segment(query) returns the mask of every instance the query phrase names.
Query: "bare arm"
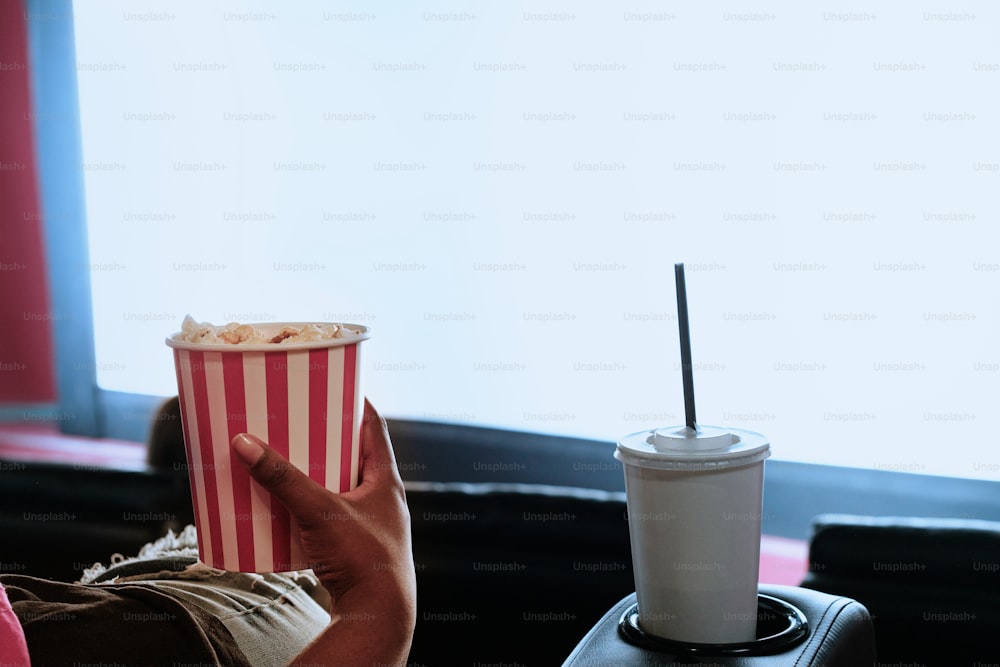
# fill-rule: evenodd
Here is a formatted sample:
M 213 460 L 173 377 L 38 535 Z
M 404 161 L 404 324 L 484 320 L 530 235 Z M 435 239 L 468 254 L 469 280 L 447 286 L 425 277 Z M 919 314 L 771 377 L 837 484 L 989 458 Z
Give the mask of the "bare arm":
M 416 590 L 408 510 L 385 422 L 366 400 L 362 436 L 362 457 L 359 486 L 350 492 L 336 494 L 318 485 L 255 437 L 241 434 L 233 438 L 232 449 L 247 465 L 251 476 L 287 508 L 300 530 L 303 552 L 331 597 L 331 623 L 321 635 L 292 661 L 292 665 L 338 667 L 406 665 L 416 619 Z

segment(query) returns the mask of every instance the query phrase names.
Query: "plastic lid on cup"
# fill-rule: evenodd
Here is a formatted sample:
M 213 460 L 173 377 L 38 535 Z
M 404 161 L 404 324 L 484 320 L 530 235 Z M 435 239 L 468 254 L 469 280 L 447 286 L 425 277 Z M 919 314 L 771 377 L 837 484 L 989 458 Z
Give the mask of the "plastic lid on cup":
M 628 465 L 655 469 L 685 471 L 709 471 L 746 466 L 762 461 L 770 456 L 770 446 L 766 437 L 753 431 L 706 426 L 699 426 L 696 430 L 686 426 L 675 426 L 629 434 L 619 441 L 614 455 L 616 459 Z

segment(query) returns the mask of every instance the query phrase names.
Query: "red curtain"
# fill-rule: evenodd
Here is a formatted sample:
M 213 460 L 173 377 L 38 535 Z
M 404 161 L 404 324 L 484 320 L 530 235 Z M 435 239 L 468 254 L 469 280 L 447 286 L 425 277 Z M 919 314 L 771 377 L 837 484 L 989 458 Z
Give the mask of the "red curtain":
M 36 170 L 27 36 L 26 13 L 23 1 L 1 0 L 0 5 L 0 402 L 21 404 L 53 402 L 56 397 L 53 363 L 53 344 L 43 237 L 44 232 Z

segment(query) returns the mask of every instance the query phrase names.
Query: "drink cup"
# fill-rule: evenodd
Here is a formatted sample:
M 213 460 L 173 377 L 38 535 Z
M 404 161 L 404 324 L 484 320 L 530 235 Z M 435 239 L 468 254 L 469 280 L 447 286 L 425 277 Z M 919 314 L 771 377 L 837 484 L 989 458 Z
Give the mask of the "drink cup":
M 231 458 L 229 441 L 237 434 L 247 432 L 262 439 L 315 481 L 338 494 L 357 486 L 364 396 L 361 386 L 360 343 L 370 336 L 367 326 L 345 325 L 361 333 L 340 338 L 294 343 L 213 344 L 185 342 L 179 332 L 167 338 L 166 344 L 173 349 L 181 413 L 201 561 L 215 568 L 242 572 L 279 572 L 309 568 L 299 547 L 298 531 L 284 507 L 251 479 L 244 464 Z M 304 322 L 253 324 L 266 335 L 272 335 L 286 326 L 302 327 Z
M 770 445 L 763 435 L 746 430 L 682 426 L 648 431 L 625 436 L 618 444 L 614 457 L 624 464 L 629 527 L 640 628 L 651 634 L 680 642 L 707 644 L 748 643 L 756 638 L 757 605 L 764 459 L 770 455 Z

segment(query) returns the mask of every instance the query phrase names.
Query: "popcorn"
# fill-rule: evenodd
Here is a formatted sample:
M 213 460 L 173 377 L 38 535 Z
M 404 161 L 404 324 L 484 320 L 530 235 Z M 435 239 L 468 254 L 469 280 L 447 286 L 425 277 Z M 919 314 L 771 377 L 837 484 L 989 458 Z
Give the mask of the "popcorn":
M 357 335 L 361 332 L 340 324 L 327 323 L 305 324 L 301 327 L 288 325 L 282 327 L 276 334 L 268 335 L 255 326 L 234 322 L 224 325 L 217 326 L 207 322 L 197 322 L 188 314 L 183 321 L 179 340 L 190 343 L 228 345 L 249 344 L 285 344 L 311 342 Z

